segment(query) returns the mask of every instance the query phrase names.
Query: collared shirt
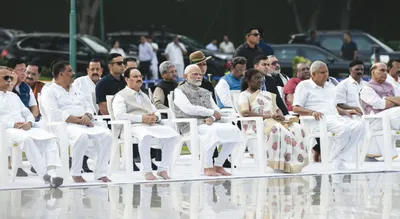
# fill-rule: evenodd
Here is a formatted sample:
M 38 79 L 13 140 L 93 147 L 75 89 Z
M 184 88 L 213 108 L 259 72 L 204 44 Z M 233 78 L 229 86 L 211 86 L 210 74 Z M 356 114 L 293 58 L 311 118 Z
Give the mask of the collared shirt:
M 91 107 L 93 108 L 94 112 L 98 112 L 98 108 L 96 102 L 96 97 L 95 93 L 96 85 L 90 78 L 88 75 L 86 76 L 80 77 L 74 80 L 74 81 L 73 85 L 80 89 L 84 94 L 88 102 L 91 103 Z
M 368 85 L 366 86 L 364 86 L 360 93 L 360 97 L 362 101 L 371 106 L 372 106 L 373 109 L 380 110 L 384 110 L 386 107 L 386 101 L 385 99 L 380 97 L 373 88 Z
M 344 42 L 342 45 L 341 50 L 342 54 L 342 58 L 346 60 L 353 60 L 354 58 L 354 52 L 358 50 L 357 48 L 357 44 L 353 41 L 351 41 L 348 43 Z
M 13 128 L 15 123 L 18 122 L 30 122 L 34 124 L 35 120 L 32 114 L 29 109 L 25 107 L 25 106 L 20 99 L 15 93 L 7 91 L 7 92 L 0 91 L 0 122 L 6 124 L 8 128 Z
M 153 49 L 153 55 L 152 61 L 152 65 L 157 65 L 158 63 L 157 52 L 159 49 L 159 47 L 157 43 L 153 42 L 152 41 L 151 45 Z M 154 49 L 155 50 L 156 50 L 155 52 Z
M 235 52 L 235 48 L 233 43 L 230 41 L 226 42 L 224 41 L 220 43 L 219 47 L 221 51 L 221 52 L 228 53 L 233 53 Z
M 210 101 L 212 105 L 212 109 L 204 108 L 206 107 L 192 105 L 187 97 L 182 91 L 181 89 L 177 88 L 174 92 L 174 104 L 185 113 L 192 116 L 203 116 L 210 117 L 214 115 L 214 111 L 218 111 L 220 110 L 218 106 L 215 103 L 213 99 L 210 94 Z
M 360 83 L 356 82 L 350 75 L 348 78 L 340 82 L 336 87 L 336 100 L 337 104 L 345 104 L 352 107 L 357 107 L 359 106 L 358 102 L 359 94 L 360 90 L 367 84 L 367 82 L 361 79 Z
M 30 106 L 28 107 L 37 106 L 37 104 L 35 96 L 31 88 L 30 89 L 29 94 L 30 96 L 28 105 Z M 15 86 L 15 89 L 19 94 L 20 90 L 20 84 L 19 84 Z
M 289 111 L 291 111 L 293 110 L 292 106 L 293 105 L 288 102 L 287 97 L 288 94 L 294 94 L 297 86 L 301 81 L 301 79 L 297 78 L 291 78 L 293 79 L 289 79 L 286 85 L 285 85 L 283 90 L 286 104 Z
M 153 48 L 150 43 L 146 42 L 144 43 L 139 44 L 139 60 L 142 61 L 151 61 L 153 59 L 154 53 Z
M 86 100 L 85 96 L 82 91 L 75 86 L 71 85 L 68 91 L 56 83 L 52 83 L 42 92 L 41 101 L 41 105 L 44 109 L 50 121 L 58 122 L 67 120 L 69 116 L 74 116 L 78 117 L 82 116 L 86 113 L 93 114 L 93 110 L 90 105 Z
M 186 50 L 185 46 L 181 43 L 179 42 L 180 47 L 178 46 L 173 42 L 172 42 L 168 44 L 165 50 L 165 54 L 169 55 L 168 56 L 169 61 L 173 62 L 175 64 L 184 64 L 183 55 L 181 48 L 185 51 L 187 51 Z
M 216 51 L 218 51 L 218 47 L 214 44 L 213 43 L 209 43 L 206 47 L 207 50 Z
M 106 102 L 106 96 L 109 95 L 114 95 L 120 91 L 120 90 L 124 89 L 126 85 L 126 81 L 125 81 L 123 76 L 121 74 L 120 79 L 120 80 L 115 79 L 112 74 L 109 74 L 101 79 L 96 85 L 96 103 Z
M 259 48 L 256 44 L 254 48 L 251 48 L 245 41 L 245 43 L 239 46 L 236 50 L 233 56 L 233 58 L 240 56 L 245 57 L 247 61 L 247 63 L 252 63 L 245 66 L 247 66 L 247 69 L 253 68 L 253 66 L 252 64 L 254 60 L 254 58 L 260 55 L 263 55 L 263 52 L 261 48 Z
M 124 98 L 120 95 L 116 94 L 113 101 L 112 105 L 115 118 L 118 120 L 128 120 L 135 123 L 142 123 L 142 115 L 138 115 L 127 113 L 127 109 Z M 141 90 L 138 92 L 134 90 L 129 88 L 132 94 L 135 98 L 137 103 L 141 104 L 144 100 L 146 97 L 148 100 L 148 96 L 143 92 Z M 161 118 L 161 116 L 159 112 L 158 113 L 156 108 L 152 103 L 152 111 L 158 118 L 158 122 Z
M 335 87 L 326 81 L 323 87 L 318 86 L 312 79 L 308 79 L 301 82 L 296 87 L 294 95 L 293 106 L 299 106 L 311 110 L 323 113 L 325 115 L 339 115 L 336 108 L 335 95 Z
M 387 77 L 386 82 L 390 83 L 393 87 L 394 88 L 394 92 L 395 96 L 400 96 L 400 83 L 395 80 L 390 74 L 387 74 Z

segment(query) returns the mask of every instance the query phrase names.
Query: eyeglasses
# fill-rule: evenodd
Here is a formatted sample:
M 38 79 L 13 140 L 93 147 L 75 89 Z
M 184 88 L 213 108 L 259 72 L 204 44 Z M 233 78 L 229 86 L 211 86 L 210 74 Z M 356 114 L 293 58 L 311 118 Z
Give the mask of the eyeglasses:
M 275 62 L 271 62 L 270 65 L 275 66 L 279 64 L 279 62 L 277 61 L 273 61 Z
M 300 71 L 309 71 L 311 69 L 307 67 L 304 68 L 301 68 Z
M 354 68 L 355 71 L 364 71 L 364 68 Z
M 259 33 L 252 33 L 247 35 L 251 36 L 249 35 L 253 36 L 257 37 L 262 35 Z
M 170 70 L 172 71 L 167 71 L 168 74 L 174 74 L 178 72 L 175 70 Z
M 6 81 L 11 80 L 11 81 L 15 78 L 12 76 L 7 76 L 9 75 L 5 76 L 2 78 Z
M 120 62 L 112 62 L 109 64 L 116 64 L 120 66 L 121 66 L 125 63 L 122 61 L 118 61 Z

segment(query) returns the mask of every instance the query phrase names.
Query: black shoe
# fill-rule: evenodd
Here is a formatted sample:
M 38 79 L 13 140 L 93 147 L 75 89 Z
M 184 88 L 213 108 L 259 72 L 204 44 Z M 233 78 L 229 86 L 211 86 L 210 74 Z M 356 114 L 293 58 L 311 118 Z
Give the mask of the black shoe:
M 46 175 L 43 176 L 44 181 L 48 184 L 49 184 L 51 188 L 57 188 L 63 184 L 63 178 L 59 177 L 51 177 L 51 176 L 46 174 Z
M 152 165 L 152 170 L 154 171 L 158 170 L 158 166 L 156 165 L 152 162 L 151 161 Z
M 226 159 L 223 165 L 224 168 L 231 168 L 231 163 L 232 162 L 228 161 L 228 159 Z
M 87 162 L 88 158 L 87 156 L 84 156 L 83 162 L 82 166 L 83 172 L 88 173 L 92 173 L 93 171 L 89 169 Z
M 17 172 L 16 176 L 19 177 L 27 177 L 28 175 L 22 168 L 18 168 L 17 171 Z
M 69 157 L 69 169 L 71 169 L 72 165 L 72 159 L 73 158 Z
M 37 173 L 35 169 L 32 167 L 30 169 L 31 172 L 36 174 Z
M 140 171 L 140 170 L 137 166 L 135 162 L 133 163 L 134 171 Z

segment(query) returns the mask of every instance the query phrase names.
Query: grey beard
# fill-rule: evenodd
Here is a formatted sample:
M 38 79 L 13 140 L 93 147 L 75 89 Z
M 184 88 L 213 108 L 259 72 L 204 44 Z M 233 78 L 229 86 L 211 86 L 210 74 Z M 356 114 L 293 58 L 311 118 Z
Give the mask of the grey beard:
M 189 79 L 188 81 L 187 79 L 187 83 L 191 84 L 191 85 L 199 87 L 200 85 L 201 87 L 202 81 L 201 80 L 199 81 Z

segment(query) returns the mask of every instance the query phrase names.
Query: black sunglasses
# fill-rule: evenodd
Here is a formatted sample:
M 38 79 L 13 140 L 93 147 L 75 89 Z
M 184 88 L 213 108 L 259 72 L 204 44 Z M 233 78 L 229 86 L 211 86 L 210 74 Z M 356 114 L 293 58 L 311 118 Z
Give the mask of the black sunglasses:
M 12 76 L 5 76 L 2 78 L 6 81 L 11 80 L 11 81 L 15 78 Z
M 120 62 L 112 62 L 109 64 L 116 64 L 120 65 L 120 66 L 124 64 L 124 62 L 122 61 L 118 61 Z
M 257 36 L 255 37 L 260 36 L 262 35 L 259 33 L 253 33 L 252 34 L 248 34 L 248 35 Z

